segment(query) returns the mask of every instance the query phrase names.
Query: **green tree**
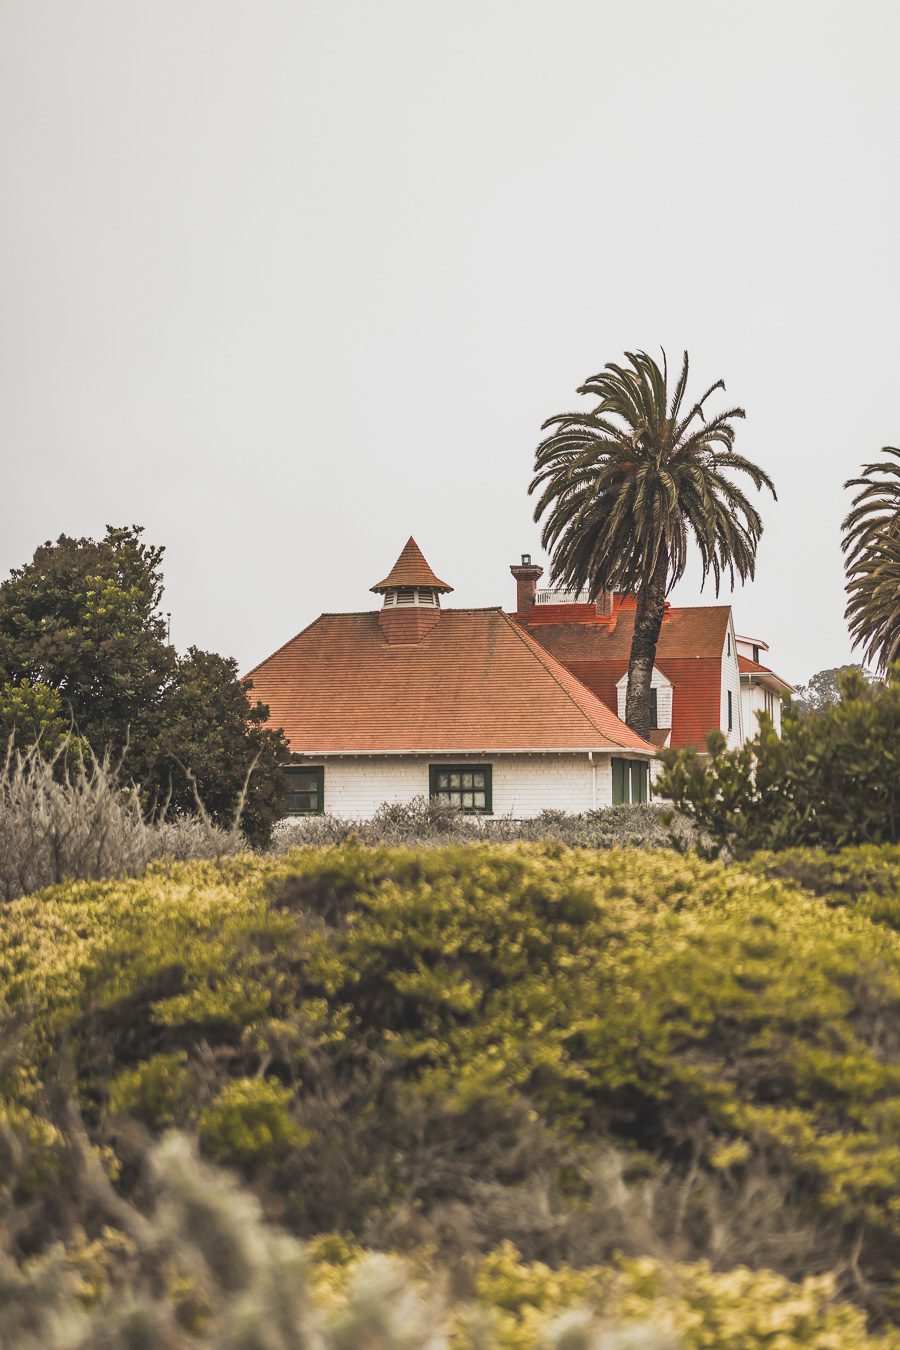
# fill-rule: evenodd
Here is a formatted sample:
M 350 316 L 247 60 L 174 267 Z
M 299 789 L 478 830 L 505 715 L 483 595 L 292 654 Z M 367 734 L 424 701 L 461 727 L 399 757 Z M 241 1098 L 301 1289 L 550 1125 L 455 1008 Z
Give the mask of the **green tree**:
M 820 671 L 810 677 L 806 684 L 795 689 L 791 702 L 794 713 L 802 718 L 833 706 L 840 701 L 840 679 L 846 673 L 852 671 L 858 672 L 866 681 L 874 678 L 859 664 L 847 664 L 841 666 Z
M 553 431 L 538 445 L 530 494 L 539 491 L 534 520 L 545 516 L 541 542 L 551 553 L 551 582 L 596 594 L 603 590 L 633 593 L 638 601 L 628 672 L 625 721 L 644 737 L 651 731 L 650 684 L 667 592 L 684 573 L 691 537 L 699 550 L 704 578 L 712 573 L 717 594 L 722 576 L 752 578 L 762 522 L 759 514 L 728 474 L 745 473 L 757 488 L 776 492 L 767 473 L 734 451 L 735 420 L 746 416 L 741 408 L 728 409 L 707 421 L 704 406 L 712 394 L 725 386 L 720 379 L 684 411 L 689 365 L 687 352 L 670 400 L 665 355 L 662 368 L 644 352 L 626 353 L 627 367 L 610 363 L 577 390 L 599 400 L 590 412 L 560 414 L 543 424 Z
M 241 820 L 243 831 L 254 845 L 268 840 L 273 822 L 280 816 L 283 793 L 282 767 L 290 757 L 290 748 L 281 730 L 265 726 L 269 713 L 267 706 L 250 700 L 251 682 L 240 682 L 235 660 L 191 647 L 178 664 L 174 685 L 166 701 L 165 725 L 160 738 L 160 755 L 152 781 L 158 800 L 168 800 L 170 809 L 188 812 L 196 808 L 197 799 L 217 823 L 227 824 L 244 792 Z
M 281 766 L 290 756 L 282 732 L 266 727 L 268 708 L 252 701 L 233 660 L 192 648 L 181 659 L 166 638 L 166 621 L 161 613 L 163 549 L 144 544 L 140 526 L 122 528 L 108 527 L 102 541 L 65 537 L 39 547 L 30 563 L 13 571 L 0 588 L 0 735 L 42 733 L 56 748 L 64 730 L 74 729 L 99 757 L 108 752 L 127 776 L 141 785 L 148 810 L 192 811 L 198 796 L 216 824 L 230 823 L 249 774 L 241 825 L 254 843 L 264 841 L 280 811 Z
M 25 680 L 57 690 L 67 714 L 98 755 L 108 751 L 117 758 L 129 743 L 129 769 L 143 782 L 157 755 L 156 739 L 164 702 L 175 676 L 176 653 L 166 640 L 166 624 L 158 609 L 163 587 L 161 568 L 163 549 L 143 544 L 139 526 L 120 528 L 108 527 L 102 540 L 61 536 L 55 544 L 48 541 L 37 549 L 31 562 L 15 570 L 0 587 L 0 678 L 18 686 Z
M 62 699 L 58 690 L 25 678 L 19 684 L 7 683 L 0 686 L 0 758 L 10 745 L 21 751 L 38 743 L 45 757 L 52 757 L 72 732 L 71 724 L 66 715 Z
M 737 857 L 762 849 L 778 849 L 809 845 L 833 849 L 860 844 L 895 844 L 900 842 L 900 662 L 890 668 L 885 682 L 871 682 L 858 670 L 850 668 L 839 677 L 839 701 L 811 717 L 801 718 L 789 708 L 779 738 L 767 716 L 761 716 L 759 733 L 738 750 L 727 751 L 721 732 L 708 736 L 709 759 L 690 751 L 663 751 L 664 771 L 655 789 L 706 831 L 717 848 L 726 847 Z
M 900 659 L 900 448 L 885 446 L 882 453 L 896 458 L 898 462 L 878 461 L 865 465 L 861 477 L 847 481 L 844 486 L 859 488 L 843 524 L 843 547 L 847 582 L 848 602 L 845 613 L 853 639 L 864 645 L 864 657 L 883 673 L 893 661 Z

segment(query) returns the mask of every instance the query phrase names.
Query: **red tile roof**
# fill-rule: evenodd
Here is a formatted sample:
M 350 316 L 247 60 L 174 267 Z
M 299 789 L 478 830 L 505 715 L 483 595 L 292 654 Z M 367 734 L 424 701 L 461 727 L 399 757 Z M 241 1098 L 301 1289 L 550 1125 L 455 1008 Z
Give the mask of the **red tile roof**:
M 738 657 L 739 669 L 741 673 L 773 674 L 771 669 L 739 653 Z
M 555 610 L 564 611 L 572 607 L 547 605 L 535 607 L 523 621 L 530 627 L 540 625 L 540 634 L 534 634 L 557 658 L 568 664 L 569 659 L 604 659 L 628 661 L 634 629 L 635 608 L 618 608 L 612 621 L 606 618 L 592 618 L 587 621 L 567 622 L 563 612 L 555 622 L 551 616 Z M 657 653 L 662 658 L 708 657 L 720 659 L 724 650 L 731 606 L 668 607 L 664 613 Z
M 743 655 L 738 654 L 739 671 L 741 675 L 755 675 L 761 677 L 760 683 L 773 689 L 777 692 L 794 692 L 794 687 L 790 685 L 768 667 L 761 664 Z
M 728 626 L 730 606 L 668 607 L 662 625 L 655 666 L 674 684 L 671 747 L 705 750 L 707 732 L 721 725 L 722 658 Z M 621 609 L 613 622 L 603 619 L 574 623 L 543 621 L 531 630 L 534 638 L 574 674 L 611 709 L 617 709 L 617 683 L 627 671 L 635 618 L 634 609 Z
M 439 621 L 425 636 L 408 644 L 389 644 L 380 626 L 378 613 L 325 614 L 248 674 L 254 697 L 269 705 L 272 724 L 283 728 L 293 751 L 318 754 L 602 750 L 626 749 L 637 754 L 652 754 L 655 748 L 639 737 L 527 633 L 500 609 L 470 610 L 443 610 Z
M 396 587 L 420 586 L 431 587 L 442 592 L 451 592 L 453 588 L 436 577 L 411 535 L 388 576 L 384 580 L 369 588 L 374 592 L 381 592 Z

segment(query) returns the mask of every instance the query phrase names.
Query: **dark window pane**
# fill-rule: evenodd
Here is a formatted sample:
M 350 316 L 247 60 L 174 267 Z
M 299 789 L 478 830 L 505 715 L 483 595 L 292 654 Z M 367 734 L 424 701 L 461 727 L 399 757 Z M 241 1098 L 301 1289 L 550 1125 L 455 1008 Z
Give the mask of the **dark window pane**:
M 465 812 L 490 813 L 492 809 L 491 796 L 491 766 L 452 766 L 429 766 L 429 790 L 432 797 L 436 797 Z
M 283 802 L 284 814 L 319 814 L 324 810 L 323 795 L 324 768 L 311 768 L 288 766 L 284 771 L 285 792 Z

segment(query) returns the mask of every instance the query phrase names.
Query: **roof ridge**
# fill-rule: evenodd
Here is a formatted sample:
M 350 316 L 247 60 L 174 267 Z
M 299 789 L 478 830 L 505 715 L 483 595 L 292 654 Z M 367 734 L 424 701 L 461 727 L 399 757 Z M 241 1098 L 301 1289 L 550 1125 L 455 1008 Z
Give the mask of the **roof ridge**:
M 316 625 L 326 614 L 320 614 L 303 628 L 286 641 L 272 653 L 239 678 L 242 683 L 250 677 L 275 657 L 279 655 L 296 640 L 301 637 Z
M 526 647 L 539 661 L 568 698 L 591 724 L 596 731 L 623 749 L 633 748 L 618 740 L 602 727 L 597 722 L 587 709 L 580 704 L 571 690 L 556 671 L 560 670 L 568 675 L 572 674 L 534 639 L 510 616 L 501 610 L 502 619 L 510 626 Z M 614 720 L 655 753 L 656 749 L 630 729 L 586 686 L 582 686 L 588 699 L 596 703 Z M 571 676 L 578 684 L 577 677 Z

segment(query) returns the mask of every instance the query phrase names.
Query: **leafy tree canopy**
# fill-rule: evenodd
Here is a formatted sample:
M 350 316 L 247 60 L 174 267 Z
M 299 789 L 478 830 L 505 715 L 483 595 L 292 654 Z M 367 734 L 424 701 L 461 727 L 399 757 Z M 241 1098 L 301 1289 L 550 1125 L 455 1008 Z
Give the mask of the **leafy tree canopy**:
M 278 812 L 279 766 L 289 755 L 282 733 L 265 727 L 269 711 L 261 704 L 252 705 L 233 660 L 191 648 L 183 658 L 167 641 L 165 617 L 161 614 L 163 549 L 144 543 L 141 526 L 108 527 L 102 540 L 63 536 L 38 548 L 31 562 L 14 570 L 0 588 L 0 734 L 42 738 L 52 750 L 71 725 L 99 756 L 109 752 L 142 787 L 149 809 L 192 810 L 198 796 L 217 823 L 227 823 L 238 805 L 246 775 L 253 768 L 243 824 L 253 841 L 265 839 Z
M 25 678 L 19 684 L 7 683 L 0 686 L 0 754 L 4 748 L 23 750 L 39 743 L 41 752 L 50 759 L 72 732 L 71 722 L 66 714 L 62 698 L 58 690 Z
M 689 751 L 663 751 L 664 772 L 656 788 L 708 833 L 717 848 L 725 847 L 735 856 L 745 856 L 757 849 L 781 849 L 814 844 L 830 850 L 858 844 L 895 844 L 900 842 L 900 665 L 893 665 L 885 682 L 869 682 L 859 670 L 850 669 L 838 676 L 839 701 L 802 720 L 789 709 L 779 738 L 769 718 L 762 714 L 758 734 L 737 750 L 728 751 L 720 731 L 708 735 L 709 759 Z
M 799 716 L 804 717 L 833 706 L 840 701 L 840 681 L 842 676 L 848 672 L 856 672 L 869 682 L 875 678 L 859 664 L 846 664 L 817 672 L 803 685 L 797 688 L 792 697 L 792 710 Z

